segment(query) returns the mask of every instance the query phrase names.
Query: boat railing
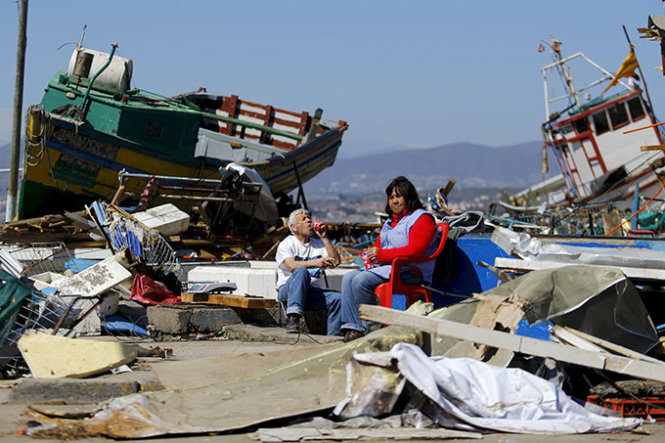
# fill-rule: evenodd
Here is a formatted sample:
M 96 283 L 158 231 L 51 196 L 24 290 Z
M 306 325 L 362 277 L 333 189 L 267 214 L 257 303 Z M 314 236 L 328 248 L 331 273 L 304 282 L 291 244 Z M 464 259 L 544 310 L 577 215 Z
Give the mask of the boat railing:
M 303 136 L 290 132 L 277 129 L 257 123 L 252 122 L 245 120 L 220 115 L 202 111 L 196 106 L 192 104 L 182 103 L 182 101 L 176 98 L 162 96 L 162 95 L 143 90 L 144 93 L 156 96 L 172 104 L 191 110 L 199 112 L 203 117 L 212 119 L 257 130 L 275 135 L 292 139 L 301 142 L 304 138 Z
M 601 66 L 594 62 L 581 52 L 579 52 L 556 61 L 541 68 L 544 84 L 546 119 L 549 119 L 551 114 L 550 105 L 559 101 L 573 98 L 578 105 L 581 105 L 579 94 L 615 77 L 615 76 Z M 578 58 L 581 58 L 588 63 L 603 73 L 602 77 L 588 83 L 580 88 L 574 87 L 571 77 L 567 85 L 567 93 L 561 96 L 553 98 L 549 98 L 549 93 L 547 71 L 557 68 L 566 70 L 566 63 Z M 627 89 L 631 89 L 625 82 L 619 79 L 619 83 Z

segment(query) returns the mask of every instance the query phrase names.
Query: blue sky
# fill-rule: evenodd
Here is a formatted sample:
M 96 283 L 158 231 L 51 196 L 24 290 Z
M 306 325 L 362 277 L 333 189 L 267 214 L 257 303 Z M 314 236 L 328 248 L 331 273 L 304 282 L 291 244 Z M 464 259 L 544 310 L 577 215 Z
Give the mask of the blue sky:
M 472 142 L 496 147 L 538 140 L 545 115 L 540 67 L 550 61 L 548 52 L 538 53 L 535 48 L 552 34 L 563 43 L 564 56 L 580 51 L 614 73 L 629 51 L 621 25 L 626 26 L 644 72 L 657 115 L 665 116 L 665 77 L 654 68 L 661 63 L 658 43 L 639 38 L 636 28 L 646 26 L 649 14 L 665 15 L 661 0 L 561 0 L 554 2 L 531 0 L 479 1 L 471 0 L 424 1 L 361 0 L 311 1 L 115 0 L 111 2 L 84 0 L 31 0 L 29 4 L 24 106 L 39 102 L 45 85 L 57 70 L 65 70 L 74 45 L 57 50 L 64 43 L 78 41 L 86 24 L 85 47 L 107 51 L 114 40 L 119 43 L 119 55 L 135 60 L 132 86 L 169 96 L 203 87 L 211 91 L 298 111 L 324 108 L 324 117 L 347 120 L 350 126 L 340 155 L 351 156 L 385 147 L 430 147 L 459 142 Z M 10 141 L 15 74 L 18 9 L 16 0 L 0 0 L 0 85 L 0 145 Z

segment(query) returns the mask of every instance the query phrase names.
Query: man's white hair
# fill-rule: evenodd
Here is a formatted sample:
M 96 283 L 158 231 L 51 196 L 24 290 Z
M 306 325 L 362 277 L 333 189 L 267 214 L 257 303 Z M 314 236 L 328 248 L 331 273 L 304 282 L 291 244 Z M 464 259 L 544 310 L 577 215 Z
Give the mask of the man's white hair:
M 311 215 L 310 211 L 306 209 L 301 207 L 291 212 L 288 218 L 288 225 L 291 232 L 293 235 L 293 231 L 291 227 L 291 226 L 296 224 L 297 221 L 296 218 L 299 214 L 304 213 L 309 216 L 311 216 Z

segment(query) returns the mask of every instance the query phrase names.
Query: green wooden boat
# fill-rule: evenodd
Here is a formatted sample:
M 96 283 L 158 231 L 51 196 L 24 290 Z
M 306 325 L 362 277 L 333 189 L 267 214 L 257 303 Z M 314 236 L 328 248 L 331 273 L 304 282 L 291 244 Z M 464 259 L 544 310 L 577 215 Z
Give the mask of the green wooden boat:
M 24 170 L 18 204 L 19 219 L 79 209 L 85 204 L 97 199 L 111 200 L 118 188 L 118 173 L 123 170 L 130 173 L 210 179 L 220 178 L 219 168 L 232 162 L 255 170 L 267 182 L 274 197 L 286 194 L 334 163 L 344 132 L 349 126 L 344 122 L 322 119 L 320 113 L 295 112 L 244 100 L 237 97 L 212 94 L 203 89 L 174 97 L 165 97 L 142 90 L 129 88 L 132 71 L 132 60 L 114 56 L 115 45 L 110 54 L 81 48 L 74 51 L 67 71 L 58 72 L 49 83 L 40 105 L 29 106 Z M 127 192 L 139 196 L 145 183 L 128 184 Z

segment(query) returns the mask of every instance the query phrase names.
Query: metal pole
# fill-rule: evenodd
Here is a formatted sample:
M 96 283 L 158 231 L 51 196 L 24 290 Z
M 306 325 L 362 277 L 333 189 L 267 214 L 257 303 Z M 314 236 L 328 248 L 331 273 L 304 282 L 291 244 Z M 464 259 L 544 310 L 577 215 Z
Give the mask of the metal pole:
M 18 185 L 18 175 L 20 155 L 21 125 L 22 113 L 23 91 L 25 64 L 26 40 L 28 0 L 18 0 L 19 10 L 19 21 L 17 51 L 16 72 L 14 106 L 12 138 L 10 171 L 5 221 L 11 221 L 16 214 L 17 210 L 16 206 Z
M 646 95 L 650 110 L 655 120 L 655 110 L 652 103 L 648 89 L 645 76 L 642 71 L 640 64 L 638 60 L 637 66 L 639 73 L 640 77 L 642 80 L 644 86 L 644 90 Z M 622 26 L 625 36 L 630 47 L 634 50 L 634 46 L 633 46 L 629 36 L 625 27 L 626 26 Z M 657 130 L 657 134 L 662 143 L 661 131 Z

